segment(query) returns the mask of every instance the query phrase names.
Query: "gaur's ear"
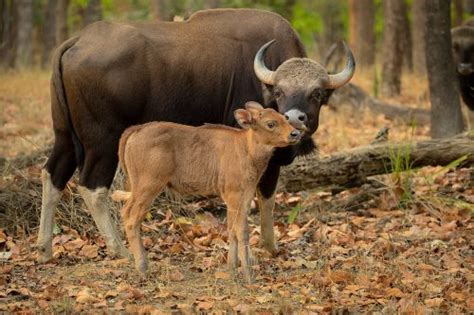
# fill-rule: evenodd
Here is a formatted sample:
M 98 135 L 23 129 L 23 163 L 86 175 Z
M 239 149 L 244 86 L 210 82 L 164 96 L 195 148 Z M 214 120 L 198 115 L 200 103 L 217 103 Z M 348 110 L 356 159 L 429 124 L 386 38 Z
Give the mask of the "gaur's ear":
M 242 128 L 247 129 L 251 127 L 252 123 L 253 122 L 251 113 L 249 111 L 242 109 L 238 109 L 234 112 L 234 116 L 237 122 Z

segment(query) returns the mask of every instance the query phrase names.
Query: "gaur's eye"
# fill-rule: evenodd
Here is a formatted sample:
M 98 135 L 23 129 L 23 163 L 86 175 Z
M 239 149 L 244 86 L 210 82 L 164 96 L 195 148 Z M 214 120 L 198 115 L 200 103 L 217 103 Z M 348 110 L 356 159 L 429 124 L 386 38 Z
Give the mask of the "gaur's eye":
M 279 89 L 275 89 L 273 93 L 274 97 L 276 98 L 280 98 L 283 94 L 283 92 Z
M 271 121 L 267 122 L 267 127 L 270 129 L 274 129 L 277 125 L 278 124 L 274 121 Z
M 316 91 L 315 89 L 311 95 L 311 99 L 314 101 L 319 101 L 321 100 L 323 95 L 323 91 L 320 89 L 316 89 Z

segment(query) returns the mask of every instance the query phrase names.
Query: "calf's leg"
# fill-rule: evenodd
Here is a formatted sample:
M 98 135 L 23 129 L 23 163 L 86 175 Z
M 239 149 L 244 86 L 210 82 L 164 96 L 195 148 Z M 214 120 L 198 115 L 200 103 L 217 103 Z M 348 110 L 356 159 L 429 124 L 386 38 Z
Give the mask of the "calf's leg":
M 149 208 L 161 189 L 154 187 L 148 187 L 136 192 L 132 190 L 131 197 L 127 202 L 121 212 L 125 228 L 125 230 L 128 242 L 135 261 L 135 267 L 140 273 L 145 274 L 148 268 L 147 255 L 141 239 L 141 224 L 144 219 L 145 218 Z
M 229 266 L 234 274 L 237 267 L 237 256 L 241 265 L 244 279 L 248 284 L 253 282 L 251 251 L 249 245 L 249 230 L 247 218 L 250 207 L 251 198 L 242 198 L 242 196 L 234 196 L 232 197 L 224 198 L 226 202 L 228 210 L 228 221 L 229 241 L 230 243 L 228 257 Z

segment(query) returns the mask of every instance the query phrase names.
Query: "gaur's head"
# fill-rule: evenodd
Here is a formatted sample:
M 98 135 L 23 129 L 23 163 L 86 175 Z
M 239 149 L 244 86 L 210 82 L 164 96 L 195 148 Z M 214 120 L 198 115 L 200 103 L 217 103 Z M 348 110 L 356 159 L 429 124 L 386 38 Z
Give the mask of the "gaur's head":
M 257 77 L 261 82 L 265 84 L 268 90 L 267 103 L 276 102 L 277 106 L 279 112 L 284 114 L 286 118 L 294 127 L 312 134 L 317 130 L 319 122 L 319 114 L 321 106 L 327 103 L 329 97 L 334 90 L 349 82 L 353 75 L 355 70 L 355 61 L 352 53 L 345 43 L 344 44 L 347 56 L 347 63 L 345 69 L 336 74 L 328 74 L 327 70 L 319 63 L 307 58 L 292 58 L 285 61 L 274 71 L 269 70 L 265 65 L 264 60 L 264 56 L 265 52 L 274 41 L 274 39 L 261 47 L 257 53 L 254 60 L 254 70 Z
M 237 109 L 234 113 L 235 119 L 242 128 L 247 129 L 252 129 L 255 133 L 255 137 L 257 137 L 261 143 L 276 147 L 284 147 L 298 143 L 302 136 L 302 132 L 291 125 L 282 114 L 270 108 L 264 108 L 259 103 L 250 101 L 245 104 L 245 109 Z
M 452 40 L 452 44 L 453 56 L 458 75 L 462 76 L 466 76 L 471 75 L 474 71 L 474 26 L 459 26 L 451 30 Z

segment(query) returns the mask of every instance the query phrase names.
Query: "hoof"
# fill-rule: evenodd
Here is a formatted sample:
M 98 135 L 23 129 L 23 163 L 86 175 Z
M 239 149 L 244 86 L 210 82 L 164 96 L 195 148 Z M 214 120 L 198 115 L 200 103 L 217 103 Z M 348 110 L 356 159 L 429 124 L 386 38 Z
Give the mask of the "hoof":
M 129 251 L 122 245 L 118 247 L 109 247 L 108 250 L 108 255 L 112 258 L 123 258 L 132 259 L 133 257 Z
M 37 251 L 38 255 L 36 260 L 38 261 L 36 262 L 43 264 L 43 263 L 47 263 L 49 261 L 53 258 L 52 252 L 52 248 L 48 246 L 37 245 Z
M 140 275 L 142 276 L 146 276 L 148 268 L 148 264 L 147 261 L 142 261 L 136 264 L 136 268 Z
M 260 244 L 262 248 L 263 248 L 270 253 L 274 257 L 278 255 L 278 246 L 274 243 L 264 242 L 264 241 Z

